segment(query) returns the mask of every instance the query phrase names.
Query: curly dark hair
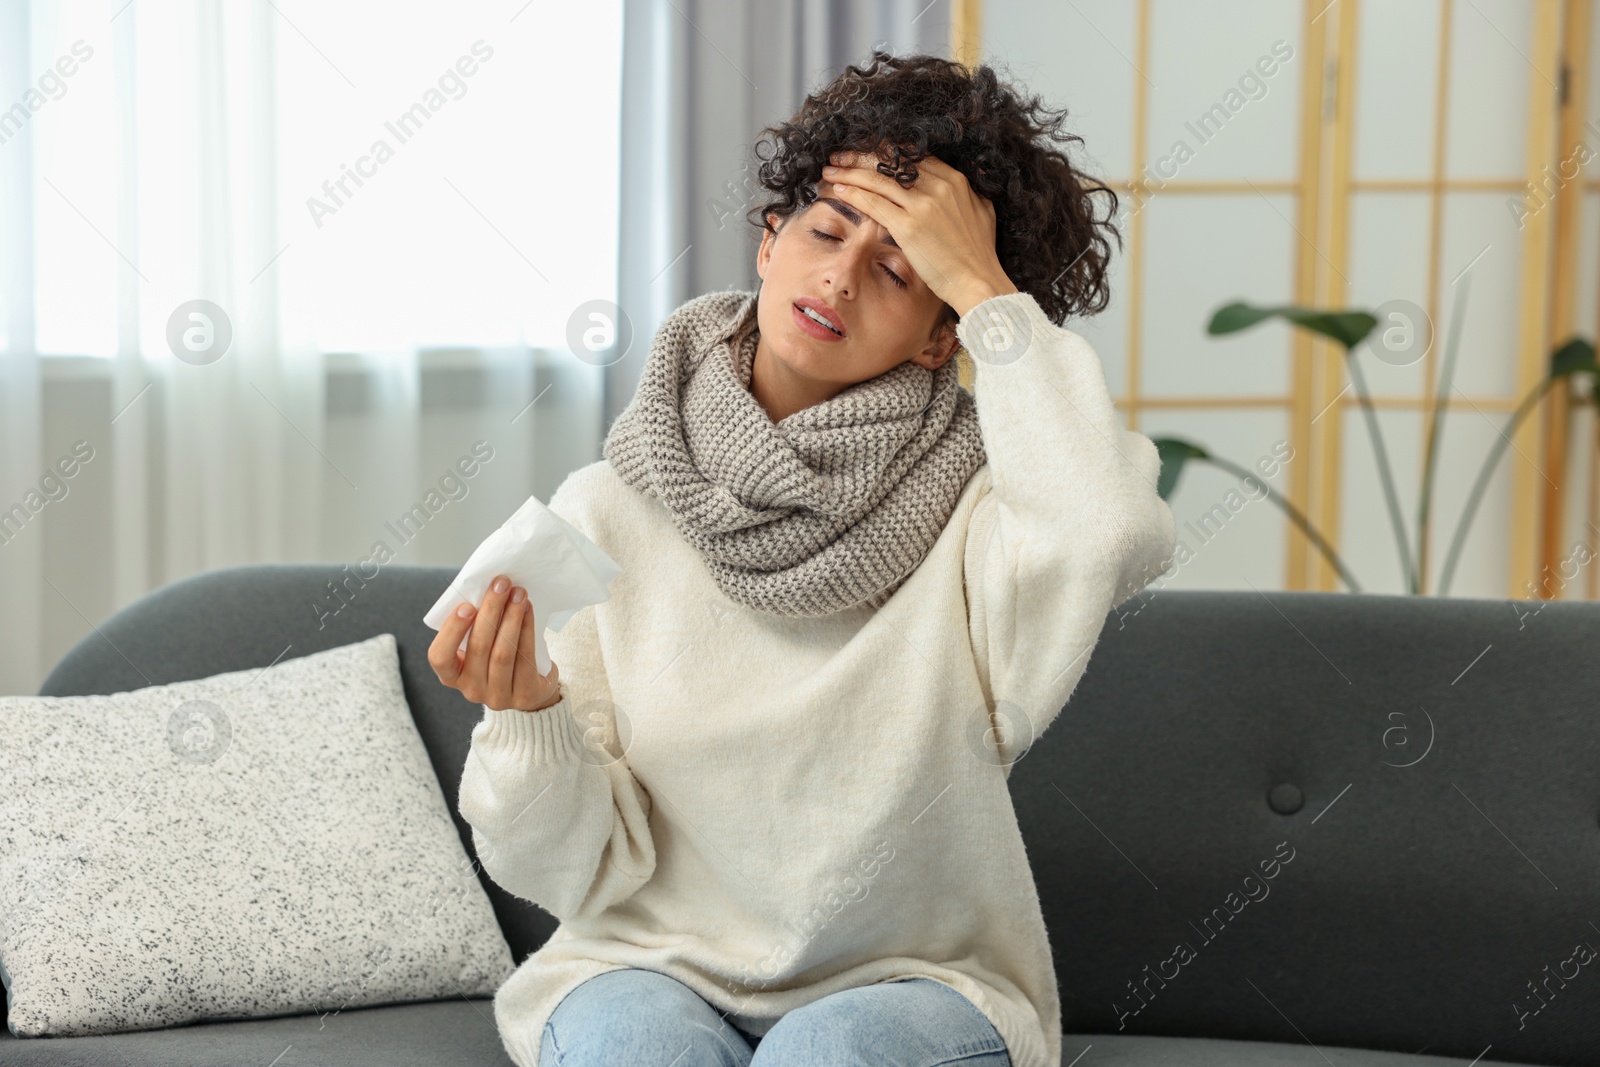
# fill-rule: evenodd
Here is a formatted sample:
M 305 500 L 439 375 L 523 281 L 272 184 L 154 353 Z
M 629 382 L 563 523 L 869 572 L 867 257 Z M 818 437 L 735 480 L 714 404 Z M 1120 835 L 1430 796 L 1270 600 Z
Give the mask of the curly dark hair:
M 898 56 L 876 47 L 867 66 L 850 65 L 827 86 L 807 97 L 793 119 L 765 128 L 754 147 L 760 187 L 773 194 L 747 212 L 747 220 L 762 230 L 776 232 L 765 216 L 770 212 L 783 221 L 816 201 L 822 168 L 835 151 L 879 152 L 887 159 L 876 169 L 908 188 L 917 178 L 916 162 L 932 154 L 963 173 L 974 191 L 992 201 L 996 212 L 996 250 L 1000 264 L 1018 289 L 1032 294 L 1047 317 L 1060 326 L 1069 315 L 1088 315 L 1104 310 L 1109 300 L 1107 278 L 1113 237 L 1121 248 L 1121 235 L 1113 220 L 1119 202 L 1116 192 L 1076 167 L 1056 144 L 1082 143 L 1082 138 L 1062 131 L 1067 111 L 1046 108 L 1037 95 L 1021 95 L 985 64 L 971 70 L 957 62 L 924 53 Z M 947 304 L 934 329 L 958 318 Z

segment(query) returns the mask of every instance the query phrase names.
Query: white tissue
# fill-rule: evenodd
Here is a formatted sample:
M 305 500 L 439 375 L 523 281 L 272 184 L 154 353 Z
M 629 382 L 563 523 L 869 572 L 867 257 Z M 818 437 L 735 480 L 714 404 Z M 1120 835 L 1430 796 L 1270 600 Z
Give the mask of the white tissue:
M 478 606 L 494 578 L 504 573 L 513 585 L 526 588 L 535 621 L 535 662 L 540 674 L 548 674 L 551 664 L 544 633 L 546 628 L 559 632 L 579 609 L 609 599 L 608 585 L 623 569 L 580 531 L 532 496 L 474 550 L 452 583 L 423 618 L 426 625 L 437 631 L 463 601 Z M 466 637 L 459 648 L 466 649 Z

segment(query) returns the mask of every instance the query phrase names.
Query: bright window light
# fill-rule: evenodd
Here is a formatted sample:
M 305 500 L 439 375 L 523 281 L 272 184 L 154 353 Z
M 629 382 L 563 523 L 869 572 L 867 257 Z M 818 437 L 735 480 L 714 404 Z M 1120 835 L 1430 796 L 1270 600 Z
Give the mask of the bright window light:
M 420 6 L 392 19 L 364 6 L 281 0 L 267 8 L 276 38 L 276 95 L 269 103 L 252 99 L 251 65 L 259 60 L 261 13 L 246 5 L 217 5 L 219 55 L 196 60 L 204 29 L 194 1 L 129 6 L 117 19 L 134 19 L 132 101 L 117 97 L 118 61 L 105 5 L 33 1 L 33 68 L 42 74 L 80 38 L 94 50 L 63 93 L 33 116 L 37 335 L 41 353 L 110 356 L 116 348 L 117 271 L 137 264 L 141 343 L 149 352 L 163 350 L 166 316 L 181 302 L 202 295 L 199 265 L 229 264 L 226 288 L 244 316 L 275 286 L 284 335 L 307 338 L 322 351 L 381 353 L 423 347 L 564 346 L 572 310 L 595 298 L 615 299 L 622 4 Z M 227 197 L 208 208 L 229 221 L 227 237 L 199 225 L 203 168 L 221 168 Z M 204 95 L 197 72 L 206 61 L 220 65 L 224 91 Z M 127 186 L 122 169 L 125 114 L 134 124 L 135 159 Z M 279 205 L 275 232 L 251 206 L 265 195 Z M 275 145 L 261 133 L 269 106 L 279 131 Z M 118 218 L 137 203 L 137 220 Z

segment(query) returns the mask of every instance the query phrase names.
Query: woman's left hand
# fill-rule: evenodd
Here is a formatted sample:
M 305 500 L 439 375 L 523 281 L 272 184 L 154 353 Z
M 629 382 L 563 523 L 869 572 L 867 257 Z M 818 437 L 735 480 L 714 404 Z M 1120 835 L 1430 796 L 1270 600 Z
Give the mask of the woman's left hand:
M 918 162 L 918 180 L 908 189 L 875 169 L 882 157 L 855 152 L 836 152 L 830 159 L 836 166 L 824 167 L 823 178 L 831 182 L 839 199 L 877 221 L 889 231 L 919 277 L 942 300 L 964 317 L 969 309 L 989 297 L 1018 291 L 1001 267 L 996 250 L 996 213 L 992 202 L 976 193 L 963 173 L 931 154 Z

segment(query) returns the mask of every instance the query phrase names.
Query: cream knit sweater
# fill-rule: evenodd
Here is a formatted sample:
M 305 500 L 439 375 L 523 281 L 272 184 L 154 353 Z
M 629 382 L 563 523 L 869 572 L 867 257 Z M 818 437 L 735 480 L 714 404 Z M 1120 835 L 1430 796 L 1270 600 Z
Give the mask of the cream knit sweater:
M 960 320 L 957 333 L 975 360 L 975 396 L 988 463 L 972 476 L 930 554 L 887 603 L 809 619 L 768 616 L 729 602 L 660 505 L 627 486 L 602 460 L 571 473 L 549 503 L 623 567 L 607 601 L 583 610 L 547 641 L 562 678 L 562 700 L 541 712 L 483 709 L 460 782 L 459 804 L 486 872 L 505 889 L 550 911 L 561 925 L 497 992 L 493 1011 L 510 1058 L 521 1067 L 537 1066 L 543 1026 L 563 996 L 588 978 L 624 966 L 660 971 L 682 981 L 744 1031 L 762 1035 L 785 1013 L 841 989 L 922 976 L 946 983 L 975 1003 L 1001 1034 L 1015 1067 L 1058 1067 L 1061 1051 L 1060 1005 L 1047 932 L 1007 786 L 1010 762 L 1058 715 L 1085 669 L 1108 612 L 1166 569 L 1176 543 L 1173 516 L 1157 492 L 1158 456 L 1149 438 L 1122 428 L 1095 352 L 1081 336 L 1048 320 L 1031 295 L 1016 292 L 986 299 Z M 1003 308 L 1025 319 L 1033 335 L 1025 356 L 1008 363 L 987 362 L 986 311 Z

